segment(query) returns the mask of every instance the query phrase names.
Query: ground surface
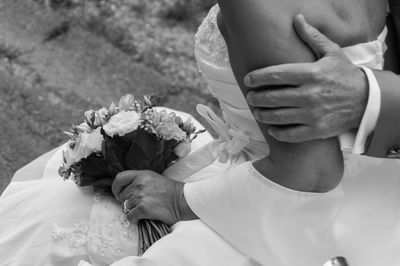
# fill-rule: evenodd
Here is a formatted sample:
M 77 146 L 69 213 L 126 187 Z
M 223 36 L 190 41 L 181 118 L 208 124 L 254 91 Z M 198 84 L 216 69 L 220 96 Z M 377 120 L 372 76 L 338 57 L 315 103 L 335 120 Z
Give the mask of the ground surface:
M 197 103 L 203 103 L 216 108 L 216 103 L 208 93 L 204 82 L 197 71 L 193 53 L 193 39 L 196 21 L 184 22 L 171 21 L 166 15 L 161 20 L 152 13 L 144 18 L 139 16 L 147 13 L 145 1 L 119 1 L 126 5 L 115 6 L 112 1 L 99 1 L 102 5 L 87 5 L 95 2 L 83 1 L 72 8 L 56 7 L 42 1 L 10 0 L 1 0 L 0 5 L 0 175 L 0 194 L 8 183 L 15 171 L 38 156 L 65 141 L 62 131 L 68 128 L 71 123 L 79 123 L 82 119 L 82 113 L 86 110 L 108 104 L 127 92 L 139 96 L 145 93 L 153 92 L 164 96 L 164 105 L 195 114 L 194 107 Z

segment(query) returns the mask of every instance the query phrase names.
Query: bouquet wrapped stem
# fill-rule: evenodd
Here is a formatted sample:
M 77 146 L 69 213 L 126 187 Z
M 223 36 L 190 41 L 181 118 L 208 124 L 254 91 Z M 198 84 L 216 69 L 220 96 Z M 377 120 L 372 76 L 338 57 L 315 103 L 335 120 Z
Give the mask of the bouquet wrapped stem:
M 139 239 L 138 248 L 138 256 L 140 256 L 152 245 L 157 241 L 172 232 L 169 226 L 164 223 L 158 221 L 148 220 L 141 220 L 138 224 Z

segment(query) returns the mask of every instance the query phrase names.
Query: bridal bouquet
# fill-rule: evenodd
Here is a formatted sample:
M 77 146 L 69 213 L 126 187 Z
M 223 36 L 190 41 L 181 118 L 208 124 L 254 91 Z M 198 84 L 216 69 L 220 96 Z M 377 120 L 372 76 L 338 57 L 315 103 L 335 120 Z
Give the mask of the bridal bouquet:
M 67 148 L 63 152 L 63 163 L 59 170 L 60 175 L 64 180 L 71 179 L 80 187 L 91 187 L 97 189 L 110 191 L 114 179 L 118 173 L 127 170 L 151 170 L 161 174 L 169 166 L 190 153 L 192 140 L 204 131 L 197 131 L 189 118 L 185 122 L 173 112 L 153 108 L 159 101 L 159 97 L 151 96 L 144 96 L 144 101 L 136 101 L 134 96 L 128 94 L 120 99 L 118 106 L 112 103 L 108 109 L 104 107 L 98 110 L 90 110 L 85 113 L 85 122 L 79 125 L 73 125 L 71 130 L 65 132 L 69 137 Z M 142 220 L 138 223 L 139 235 L 139 256 L 156 241 L 170 232 L 169 226 L 157 221 Z

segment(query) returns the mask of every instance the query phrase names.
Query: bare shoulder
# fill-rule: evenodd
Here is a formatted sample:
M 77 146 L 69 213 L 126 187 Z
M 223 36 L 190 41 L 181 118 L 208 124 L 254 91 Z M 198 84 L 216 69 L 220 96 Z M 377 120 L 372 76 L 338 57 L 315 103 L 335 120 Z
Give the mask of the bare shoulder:
M 387 0 L 325 0 L 328 7 L 329 12 L 332 12 L 337 18 L 337 29 L 330 25 L 329 21 L 315 14 L 316 19 L 318 19 L 321 24 L 321 28 L 332 34 L 342 43 L 342 46 L 346 46 L 361 42 L 374 40 L 381 32 L 386 23 L 386 12 Z
M 225 25 L 223 17 L 231 15 L 239 17 L 246 17 L 246 21 L 237 21 L 244 27 L 249 26 L 249 20 L 256 20 L 258 25 L 266 20 L 271 27 L 284 23 L 288 24 L 296 14 L 300 13 L 304 14 L 308 21 L 333 40 L 342 46 L 347 46 L 375 39 L 383 29 L 386 19 L 386 10 L 387 0 L 304 0 L 300 1 L 296 0 L 218 0 L 219 4 L 225 11 L 224 16 L 219 16 L 219 25 L 223 34 L 231 26 L 237 29 L 238 25 Z M 234 20 L 230 19 L 230 23 Z

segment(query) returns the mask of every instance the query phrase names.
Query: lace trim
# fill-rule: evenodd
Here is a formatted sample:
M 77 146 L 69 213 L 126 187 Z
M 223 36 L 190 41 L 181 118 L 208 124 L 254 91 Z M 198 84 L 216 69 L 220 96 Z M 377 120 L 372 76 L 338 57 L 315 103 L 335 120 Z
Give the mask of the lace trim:
M 72 228 L 62 228 L 55 224 L 52 234 L 52 239 L 55 241 L 65 241 L 73 248 L 88 246 L 94 254 L 104 257 L 110 254 L 116 257 L 120 256 L 125 252 L 121 247 L 121 240 L 118 236 L 120 235 L 129 242 L 138 240 L 134 238 L 137 236 L 137 230 L 136 226 L 128 221 L 125 214 L 121 210 L 120 206 L 115 206 L 112 197 L 98 193 L 93 197 L 94 203 L 93 208 L 101 208 L 109 210 L 109 216 L 111 219 L 104 224 L 101 218 L 91 217 L 90 221 L 85 221 L 83 220 L 75 222 Z M 91 228 L 97 228 L 94 230 Z
M 77 248 L 86 245 L 88 241 L 89 223 L 90 222 L 84 221 L 79 221 L 74 224 L 74 225 L 72 229 L 63 229 L 57 225 L 56 224 L 52 234 L 52 239 L 55 241 L 65 240 L 69 243 L 70 247 Z
M 228 63 L 229 59 L 227 47 L 225 41 L 218 28 L 217 21 L 217 16 L 220 10 L 218 4 L 211 8 L 208 14 L 199 27 L 198 31 L 195 36 L 195 48 L 200 49 L 209 55 L 210 59 L 216 62 L 221 61 Z

